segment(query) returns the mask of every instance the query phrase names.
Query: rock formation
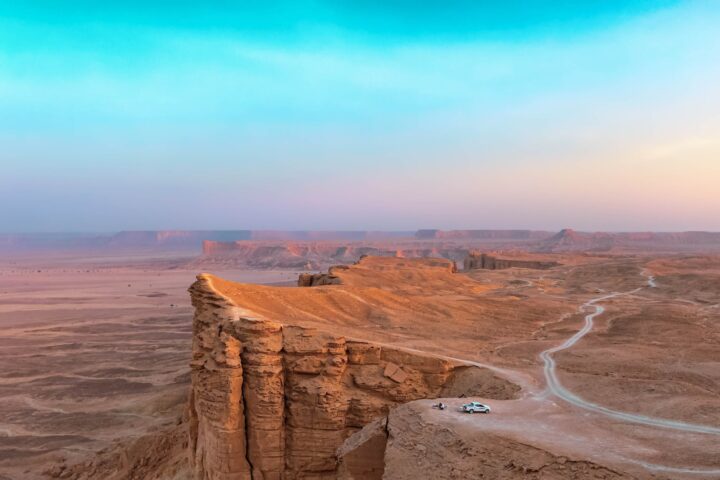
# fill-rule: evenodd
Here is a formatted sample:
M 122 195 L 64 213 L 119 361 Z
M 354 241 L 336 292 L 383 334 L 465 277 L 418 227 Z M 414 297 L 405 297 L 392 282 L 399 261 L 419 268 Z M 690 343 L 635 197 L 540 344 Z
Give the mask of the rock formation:
M 464 270 L 481 269 L 485 269 L 496 270 L 517 267 L 518 268 L 541 269 L 548 269 L 561 265 L 555 261 L 525 258 L 518 258 L 502 257 L 485 253 L 476 252 L 471 252 L 464 260 Z
M 338 459 L 336 451 L 348 437 L 376 419 L 386 416 L 392 406 L 418 399 L 461 394 L 457 389 L 470 382 L 476 390 L 488 377 L 488 371 L 461 363 L 400 349 L 347 338 L 341 335 L 282 323 L 282 318 L 274 319 L 264 318 L 242 307 L 239 300 L 225 295 L 214 285 L 221 280 L 209 275 L 200 275 L 190 291 L 195 308 L 192 367 L 192 390 L 189 403 L 190 431 L 189 449 L 195 479 L 224 480 L 299 478 L 338 479 Z M 475 377 L 475 381 L 467 382 L 467 376 Z
M 543 231 L 521 230 L 452 230 L 446 231 L 434 229 L 421 229 L 416 232 L 415 237 L 419 239 L 472 239 L 495 240 L 521 240 L 544 239 L 552 235 L 550 232 Z
M 405 258 L 444 258 L 461 261 L 470 250 L 465 246 L 439 242 L 430 243 L 426 242 L 396 240 L 387 242 L 289 241 L 241 241 L 229 242 L 207 241 L 203 242 L 203 256 L 191 264 L 196 267 L 203 266 L 228 265 L 259 269 L 274 268 L 320 269 L 337 264 L 351 264 L 368 255 L 375 256 Z
M 306 249 L 309 256 L 331 257 L 325 263 L 350 263 L 363 254 L 406 257 L 441 257 L 459 260 L 471 249 L 493 249 L 522 248 L 530 251 L 545 252 L 604 251 L 615 249 L 679 251 L 717 251 L 720 247 L 720 232 L 578 232 L 567 228 L 557 233 L 528 230 L 449 230 L 424 229 L 416 232 L 402 231 L 274 231 L 252 230 L 170 230 L 126 231 L 107 234 L 52 233 L 0 234 L 0 252 L 106 250 L 169 250 L 196 251 L 202 247 L 205 257 L 233 255 L 238 265 L 263 268 L 304 266 L 297 262 L 298 250 Z M 273 264 L 270 258 L 284 255 L 284 260 Z M 294 259 L 294 263 L 287 264 L 287 259 Z
M 571 229 L 565 229 L 539 243 L 533 250 L 540 252 L 567 252 L 571 251 L 604 252 L 619 250 L 668 251 L 668 252 L 717 250 L 720 246 L 720 233 L 716 232 L 689 231 L 683 232 L 579 232 Z
M 339 461 L 338 478 L 342 480 L 379 480 L 383 478 L 397 480 L 440 479 L 455 479 L 462 480 L 489 479 L 508 480 L 521 478 L 531 480 L 552 479 L 577 480 L 581 479 L 632 480 L 638 477 L 606 467 L 584 459 L 578 459 L 548 451 L 515 439 L 510 436 L 487 432 L 478 433 L 476 429 L 446 424 L 446 416 L 434 419 L 426 402 L 418 401 L 409 403 L 392 409 L 388 415 L 374 421 L 348 439 L 338 451 Z
M 308 287 L 326 285 L 342 284 L 340 277 L 335 273 L 339 270 L 346 270 L 348 267 L 344 265 L 337 265 L 330 268 L 327 273 L 304 273 L 299 275 L 297 285 L 300 287 Z

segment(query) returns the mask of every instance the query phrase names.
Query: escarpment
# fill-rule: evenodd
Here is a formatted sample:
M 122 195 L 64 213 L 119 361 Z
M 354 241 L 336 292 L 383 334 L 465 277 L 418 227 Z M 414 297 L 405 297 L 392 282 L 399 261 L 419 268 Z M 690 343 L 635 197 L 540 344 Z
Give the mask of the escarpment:
M 522 441 L 503 431 L 482 431 L 455 424 L 446 415 L 431 408 L 426 401 L 421 400 L 393 408 L 387 416 L 377 419 L 349 438 L 339 449 L 339 480 L 382 480 L 454 479 L 463 480 L 489 479 L 508 480 L 521 479 L 538 480 L 601 480 L 636 480 L 655 477 L 641 477 L 564 452 L 555 452 L 555 447 Z
M 330 268 L 327 273 L 303 273 L 299 275 L 297 285 L 300 287 L 306 287 L 326 285 L 332 285 L 341 284 L 342 282 L 340 278 L 337 274 L 339 270 L 346 270 L 349 268 L 344 265 L 338 265 Z
M 214 286 L 220 280 L 208 275 L 200 275 L 190 291 L 195 310 L 192 365 L 192 390 L 190 400 L 190 456 L 195 479 L 226 480 L 298 478 L 338 479 L 338 459 L 336 451 L 348 437 L 376 419 L 387 415 L 392 406 L 418 399 L 439 397 L 451 392 L 457 396 L 458 378 L 477 373 L 478 384 L 489 377 L 486 370 L 457 362 L 378 344 L 347 338 L 341 335 L 284 323 L 282 318 L 265 318 L 240 306 L 241 299 L 227 297 Z
M 351 264 L 368 255 L 386 257 L 409 258 L 444 258 L 460 261 L 468 254 L 468 247 L 450 242 L 421 242 L 414 240 L 395 239 L 391 241 L 372 241 L 368 240 L 347 242 L 329 241 L 279 241 L 241 240 L 232 242 L 208 241 L 203 242 L 203 255 L 192 262 L 191 266 L 202 266 L 227 265 L 264 269 L 276 268 L 322 269 L 339 264 Z
M 519 268 L 540 269 L 549 269 L 560 265 L 558 262 L 545 260 L 514 258 L 504 258 L 486 253 L 472 252 L 464 259 L 464 270 L 481 269 L 486 269 L 495 270 L 511 268 L 515 267 Z

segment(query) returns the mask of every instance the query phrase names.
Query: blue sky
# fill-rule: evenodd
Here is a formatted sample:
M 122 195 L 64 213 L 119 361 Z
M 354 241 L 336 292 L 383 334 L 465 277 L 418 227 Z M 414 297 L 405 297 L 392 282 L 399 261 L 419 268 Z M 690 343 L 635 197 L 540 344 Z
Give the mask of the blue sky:
M 389 229 L 438 228 L 558 228 L 566 226 L 594 230 L 720 230 L 720 23 L 720 4 L 711 1 L 495 2 L 269 2 L 260 7 L 241 2 L 28 2 L 0 2 L 0 231 L 83 231 L 168 228 Z

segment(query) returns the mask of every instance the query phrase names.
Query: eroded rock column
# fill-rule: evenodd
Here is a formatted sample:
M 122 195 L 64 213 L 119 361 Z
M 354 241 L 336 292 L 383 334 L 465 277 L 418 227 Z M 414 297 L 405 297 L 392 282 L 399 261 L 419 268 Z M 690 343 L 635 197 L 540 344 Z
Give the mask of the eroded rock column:
M 281 325 L 270 321 L 243 315 L 235 325 L 235 334 L 243 344 L 242 365 L 244 380 L 243 389 L 248 448 L 248 457 L 254 480 L 278 480 L 282 478 L 285 465 L 285 432 L 284 425 L 285 385 L 282 356 L 283 338 Z
M 298 478 L 303 475 L 316 479 L 335 479 L 337 464 L 336 450 L 346 437 L 346 419 L 349 402 L 343 382 L 347 361 L 345 338 L 308 329 L 285 326 L 283 330 L 286 371 L 286 394 L 288 407 L 286 423 L 286 462 L 288 478 Z
M 194 319 L 193 356 L 191 364 L 192 387 L 190 406 L 190 436 L 191 450 L 190 455 L 196 478 L 206 480 L 251 480 L 250 469 L 246 456 L 246 441 L 243 393 L 243 370 L 241 362 L 242 344 L 231 334 L 232 326 L 237 320 L 237 310 L 223 298 L 215 294 L 207 284 L 208 279 L 200 278 L 190 290 L 196 311 Z

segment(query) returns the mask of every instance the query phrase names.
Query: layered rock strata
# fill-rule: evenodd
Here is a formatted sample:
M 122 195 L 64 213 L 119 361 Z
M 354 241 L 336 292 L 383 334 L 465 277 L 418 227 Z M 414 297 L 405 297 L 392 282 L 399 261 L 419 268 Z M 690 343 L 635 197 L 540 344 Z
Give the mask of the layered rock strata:
M 340 284 L 342 283 L 341 278 L 336 274 L 341 270 L 347 270 L 349 267 L 345 265 L 339 265 L 329 268 L 328 273 L 303 273 L 298 276 L 298 281 L 297 285 L 300 287 L 305 287 Z
M 485 253 L 471 252 L 464 260 L 464 270 L 481 269 L 486 269 L 495 270 L 511 268 L 548 269 L 561 265 L 557 262 L 553 261 L 529 259 L 503 258 Z
M 264 269 L 275 268 L 319 269 L 338 264 L 351 264 L 368 255 L 375 256 L 405 258 L 444 258 L 461 261 L 467 254 L 470 248 L 463 245 L 457 245 L 451 242 L 422 242 L 397 239 L 382 241 L 354 241 L 350 242 L 326 241 L 241 241 L 229 242 L 207 241 L 203 242 L 203 255 L 189 265 L 195 267 L 221 265 L 230 265 Z
M 336 451 L 349 436 L 377 418 L 386 416 L 391 406 L 422 398 L 433 398 L 456 392 L 458 385 L 466 383 L 467 376 L 477 374 L 476 387 L 489 377 L 486 370 L 439 358 L 374 344 L 264 318 L 240 307 L 237 301 L 225 296 L 214 287 L 212 276 L 202 274 L 189 290 L 195 307 L 192 367 L 192 389 L 189 408 L 190 422 L 190 456 L 195 478 L 204 480 L 287 479 L 299 478 L 338 479 L 338 459 Z
M 464 480 L 487 479 L 510 480 L 518 479 L 541 480 L 586 480 L 590 479 L 635 480 L 652 476 L 640 477 L 589 461 L 555 453 L 516 439 L 511 436 L 481 430 L 476 426 L 453 426 L 427 418 L 429 407 L 426 402 L 413 402 L 392 409 L 388 416 L 376 420 L 349 438 L 338 451 L 339 461 L 339 479 L 344 480 L 379 480 L 383 478 L 397 480 L 438 479 L 453 479 Z

